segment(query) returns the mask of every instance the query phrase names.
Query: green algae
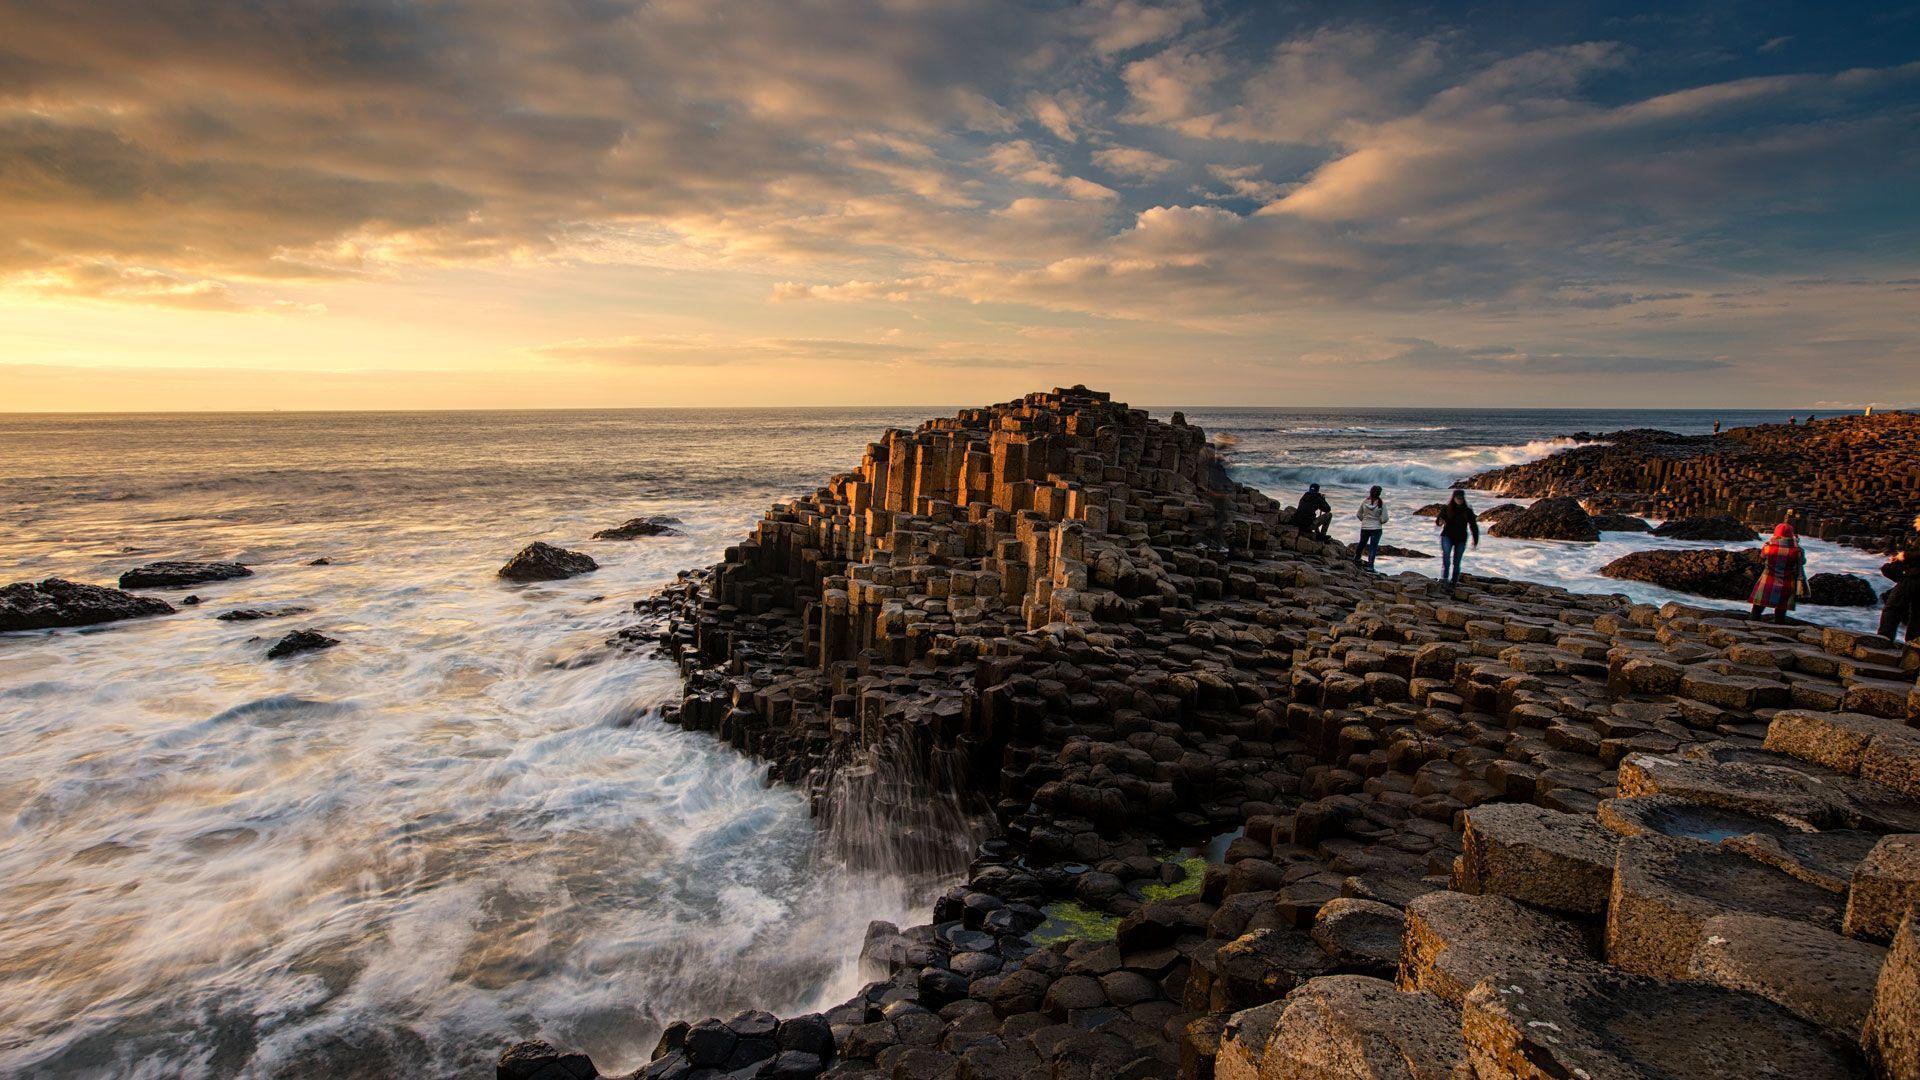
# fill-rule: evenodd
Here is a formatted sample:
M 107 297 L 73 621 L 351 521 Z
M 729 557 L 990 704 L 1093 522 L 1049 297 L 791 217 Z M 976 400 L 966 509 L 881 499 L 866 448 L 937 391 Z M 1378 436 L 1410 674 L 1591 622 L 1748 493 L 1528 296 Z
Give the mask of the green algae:
M 1144 902 L 1160 901 L 1193 894 L 1200 890 L 1208 864 L 1204 857 L 1195 855 L 1178 860 L 1176 864 L 1183 868 L 1185 875 L 1180 881 L 1172 884 L 1151 884 L 1142 888 L 1141 893 Z
M 1115 938 L 1121 917 L 1090 909 L 1075 901 L 1062 901 L 1047 905 L 1043 909 L 1047 920 L 1028 934 L 1029 940 L 1038 945 L 1070 940 L 1109 941 Z

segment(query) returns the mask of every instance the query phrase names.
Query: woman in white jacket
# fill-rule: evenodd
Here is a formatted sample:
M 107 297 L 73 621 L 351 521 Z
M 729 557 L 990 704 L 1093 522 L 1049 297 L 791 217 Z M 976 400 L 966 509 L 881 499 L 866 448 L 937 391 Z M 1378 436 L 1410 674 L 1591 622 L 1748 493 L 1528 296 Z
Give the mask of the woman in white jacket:
M 1389 518 L 1389 513 L 1382 499 L 1382 488 L 1377 484 L 1370 488 L 1369 494 L 1359 507 L 1356 515 L 1361 525 L 1360 539 L 1355 551 L 1355 564 L 1363 563 L 1370 572 L 1374 569 L 1385 525 Z

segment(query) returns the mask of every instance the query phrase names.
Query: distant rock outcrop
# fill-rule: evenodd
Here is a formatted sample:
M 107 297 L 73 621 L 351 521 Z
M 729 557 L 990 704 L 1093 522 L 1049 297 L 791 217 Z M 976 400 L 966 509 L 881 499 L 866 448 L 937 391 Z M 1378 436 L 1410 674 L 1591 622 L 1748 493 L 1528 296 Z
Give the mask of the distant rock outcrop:
M 119 586 L 123 589 L 179 588 L 206 582 L 252 576 L 253 571 L 238 563 L 224 562 L 162 561 L 135 568 L 122 574 L 119 579 Z
M 1507 538 L 1593 542 L 1599 540 L 1599 534 L 1592 521 L 1577 499 L 1565 497 L 1543 499 L 1522 510 L 1504 515 L 1488 529 L 1492 536 Z
M 1760 574 L 1761 560 L 1758 549 L 1658 549 L 1633 552 L 1607 564 L 1599 571 L 1606 577 L 1647 582 L 1694 595 L 1727 600 L 1746 600 Z
M 1757 532 L 1730 515 L 1719 514 L 1681 518 L 1667 521 L 1652 529 L 1652 534 L 1664 538 L 1697 541 L 1723 541 L 1748 542 L 1758 539 Z
M 535 541 L 519 552 L 498 571 L 499 576 L 514 581 L 559 580 L 596 570 L 599 566 L 591 556 Z
M 1920 490 L 1920 412 L 1896 411 L 1868 415 L 1828 416 L 1802 424 L 1775 423 L 1733 428 L 1719 434 L 1690 436 L 1650 429 L 1625 430 L 1596 436 L 1603 444 L 1579 446 L 1533 461 L 1499 468 L 1459 480 L 1462 485 L 1513 497 L 1580 496 L 1592 510 L 1615 510 L 1672 519 L 1724 513 L 1763 531 L 1791 514 L 1801 535 L 1883 551 L 1907 534 L 1914 511 L 1913 501 L 1895 495 Z
M 164 601 L 105 587 L 74 583 L 57 578 L 49 578 L 37 583 L 22 582 L 0 587 L 0 631 L 28 630 L 89 625 L 131 618 L 172 613 L 175 609 Z
M 677 531 L 670 526 L 680 523 L 678 519 L 669 517 L 657 518 L 636 517 L 628 520 L 619 526 L 598 531 L 591 536 L 595 540 L 626 540 L 665 535 L 678 535 Z

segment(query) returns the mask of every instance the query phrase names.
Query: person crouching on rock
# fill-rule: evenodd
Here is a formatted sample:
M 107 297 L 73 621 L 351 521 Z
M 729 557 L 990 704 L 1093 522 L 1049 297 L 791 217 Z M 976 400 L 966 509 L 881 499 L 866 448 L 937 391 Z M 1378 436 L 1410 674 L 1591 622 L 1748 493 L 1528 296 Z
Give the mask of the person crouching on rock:
M 1920 517 L 1916 517 L 1914 524 L 1916 534 L 1880 568 L 1881 574 L 1894 582 L 1894 588 L 1886 594 L 1878 632 L 1882 636 L 1892 640 L 1899 640 L 1898 636 L 1903 623 L 1905 628 L 1905 642 L 1909 645 L 1920 644 L 1920 590 Z
M 1441 562 L 1442 578 L 1450 592 L 1457 585 L 1468 540 L 1470 533 L 1473 546 L 1477 548 L 1479 537 L 1476 512 L 1468 505 L 1465 489 L 1456 488 L 1436 516 L 1436 526 L 1440 532 Z
M 1322 539 L 1327 538 L 1332 516 L 1330 504 L 1322 494 L 1318 483 L 1311 483 L 1296 508 L 1290 522 L 1296 528 L 1313 534 Z
M 1389 513 L 1383 502 L 1381 486 L 1374 484 L 1358 509 L 1356 516 L 1360 523 L 1360 538 L 1355 550 L 1355 564 L 1363 563 L 1368 571 L 1374 570 L 1385 525 L 1389 518 Z
M 1766 608 L 1773 607 L 1775 623 L 1786 623 L 1786 611 L 1792 608 L 1804 577 L 1804 554 L 1792 525 L 1781 521 L 1761 551 L 1762 571 L 1750 598 L 1752 618 L 1758 619 Z

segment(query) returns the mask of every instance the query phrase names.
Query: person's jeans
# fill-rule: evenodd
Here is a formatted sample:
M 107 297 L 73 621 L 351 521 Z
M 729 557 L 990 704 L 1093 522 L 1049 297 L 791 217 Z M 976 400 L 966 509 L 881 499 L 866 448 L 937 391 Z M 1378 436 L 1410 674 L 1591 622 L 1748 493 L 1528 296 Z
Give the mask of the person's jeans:
M 1362 529 L 1358 546 L 1355 553 L 1355 562 L 1364 561 L 1369 570 L 1373 569 L 1380 547 L 1383 529 Z
M 1458 581 L 1467 544 L 1464 539 L 1454 540 L 1443 533 L 1440 539 L 1442 580 L 1451 583 Z
M 1906 623 L 1906 640 L 1911 643 L 1920 637 L 1920 629 L 1915 626 L 1916 605 L 1909 585 L 1901 581 L 1884 598 L 1884 607 L 1879 628 L 1880 635 L 1897 641 L 1901 623 Z

